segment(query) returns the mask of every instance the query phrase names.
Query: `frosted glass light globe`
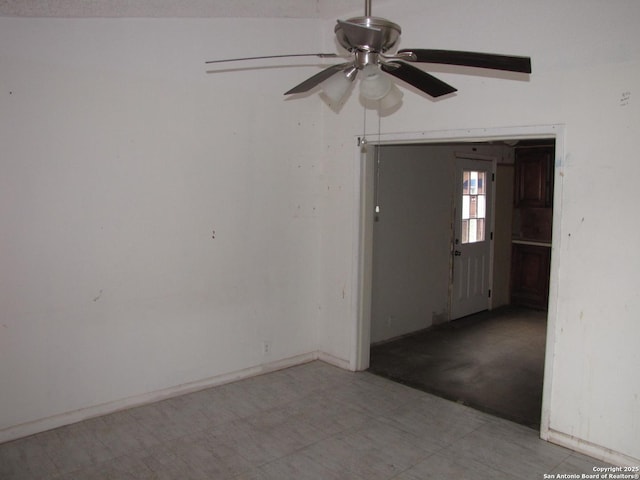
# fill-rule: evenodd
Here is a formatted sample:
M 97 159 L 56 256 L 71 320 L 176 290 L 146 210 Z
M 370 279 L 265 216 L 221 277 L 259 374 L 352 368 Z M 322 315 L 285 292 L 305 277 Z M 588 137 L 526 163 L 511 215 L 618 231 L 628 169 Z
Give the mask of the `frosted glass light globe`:
M 393 109 L 402 103 L 403 95 L 402 93 L 394 83 L 386 96 L 384 96 L 380 101 L 380 108 L 385 111 Z
M 389 78 L 375 65 L 367 65 L 362 70 L 362 76 L 360 88 L 360 92 L 363 97 L 369 100 L 379 100 L 389 93 L 393 84 Z
M 325 96 L 330 100 L 331 104 L 336 105 L 341 102 L 352 84 L 354 77 L 350 78 L 342 72 L 340 72 L 326 79 L 320 86 Z

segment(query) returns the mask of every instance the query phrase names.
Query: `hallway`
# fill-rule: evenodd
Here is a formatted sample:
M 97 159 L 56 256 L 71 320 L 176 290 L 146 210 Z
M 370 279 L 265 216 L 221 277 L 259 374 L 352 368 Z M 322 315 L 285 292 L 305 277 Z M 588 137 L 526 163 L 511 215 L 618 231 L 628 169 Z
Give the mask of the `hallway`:
M 383 343 L 371 346 L 370 372 L 418 389 L 539 430 L 543 381 L 547 312 L 518 307 L 503 307 L 495 310 L 483 312 Z

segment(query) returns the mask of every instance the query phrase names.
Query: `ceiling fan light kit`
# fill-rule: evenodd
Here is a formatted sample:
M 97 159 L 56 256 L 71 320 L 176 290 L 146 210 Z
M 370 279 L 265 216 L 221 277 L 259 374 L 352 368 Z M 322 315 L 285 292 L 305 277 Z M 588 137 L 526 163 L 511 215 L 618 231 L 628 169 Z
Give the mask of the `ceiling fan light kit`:
M 387 95 L 380 99 L 379 104 L 379 109 L 383 112 L 389 112 L 393 110 L 401 104 L 403 98 L 403 94 L 400 90 L 396 85 L 392 83 L 391 88 Z
M 393 54 L 387 54 L 397 43 L 401 34 L 400 26 L 388 20 L 371 16 L 371 0 L 365 0 L 365 15 L 351 18 L 345 21 L 338 20 L 334 31 L 338 43 L 350 53 L 348 61 L 328 67 L 287 91 L 285 95 L 306 93 L 319 86 L 331 105 L 337 106 L 345 99 L 357 77 L 360 76 L 360 95 L 366 100 L 377 102 L 380 109 L 388 109 L 397 106 L 402 100 L 402 93 L 396 86 L 390 77 L 396 78 L 433 98 L 444 96 L 456 92 L 456 88 L 416 67 L 410 63 L 428 63 L 453 65 L 513 72 L 527 74 L 531 74 L 531 59 L 527 57 L 475 52 L 428 49 L 402 49 Z M 326 53 L 251 57 L 210 61 L 205 63 L 213 63 L 270 58 L 313 56 L 324 58 L 336 58 L 338 54 Z
M 380 100 L 390 92 L 392 85 L 391 80 L 380 70 L 378 66 L 370 64 L 365 66 L 362 70 L 362 77 L 360 85 L 360 94 L 366 99 L 375 101 Z
M 357 69 L 353 68 L 331 76 L 320 84 L 320 88 L 322 89 L 322 93 L 328 98 L 330 105 L 340 105 L 353 85 L 357 75 Z

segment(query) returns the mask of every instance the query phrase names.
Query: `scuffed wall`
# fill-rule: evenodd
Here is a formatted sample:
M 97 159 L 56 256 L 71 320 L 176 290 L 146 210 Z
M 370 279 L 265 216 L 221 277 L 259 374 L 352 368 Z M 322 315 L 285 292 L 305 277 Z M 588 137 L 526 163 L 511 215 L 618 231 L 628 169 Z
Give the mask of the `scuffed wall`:
M 623 463 L 640 460 L 640 377 L 636 372 L 640 357 L 636 339 L 640 336 L 640 295 L 635 286 L 640 280 L 640 257 L 633 253 L 640 240 L 640 229 L 631 219 L 636 217 L 635 184 L 640 175 L 635 133 L 640 125 L 640 107 L 635 90 L 640 83 L 640 34 L 636 25 L 640 12 L 640 4 L 633 1 L 606 2 L 569 0 L 561 2 L 447 1 L 423 2 L 414 0 L 387 2 L 374 9 L 376 14 L 402 25 L 401 47 L 446 48 L 532 56 L 533 74 L 527 79 L 469 69 L 427 65 L 426 69 L 460 90 L 453 96 L 434 101 L 410 88 L 403 88 L 404 104 L 397 112 L 380 120 L 382 134 L 427 132 L 436 140 L 439 132 L 454 132 L 464 137 L 464 131 L 564 124 L 563 156 L 557 159 L 555 210 L 559 215 L 554 233 L 550 344 L 547 359 L 546 385 L 548 436 L 554 441 Z M 349 190 L 334 193 L 327 198 L 327 211 L 340 213 L 324 217 L 323 239 L 325 319 L 322 348 L 341 358 L 349 358 L 357 344 L 353 295 L 357 295 L 357 269 L 352 269 L 353 245 L 357 242 L 359 168 L 354 138 L 363 135 L 363 110 L 353 94 L 338 116 L 327 112 L 327 170 L 336 178 L 348 179 Z M 376 136 L 378 122 L 371 113 L 366 124 L 366 134 Z M 338 292 L 337 283 L 351 285 L 346 301 Z
M 317 51 L 322 36 L 316 20 L 28 19 L 0 17 L 0 380 L 0 440 L 77 419 L 72 412 L 91 414 L 168 394 L 183 386 L 283 362 L 317 352 L 319 297 L 319 191 L 321 138 L 320 104 L 284 100 L 282 92 L 319 70 L 311 61 L 291 62 L 296 68 L 205 67 L 205 59 L 253 54 L 249 45 L 228 39 L 246 37 L 268 54 L 290 49 L 289 37 L 297 37 L 299 49 Z

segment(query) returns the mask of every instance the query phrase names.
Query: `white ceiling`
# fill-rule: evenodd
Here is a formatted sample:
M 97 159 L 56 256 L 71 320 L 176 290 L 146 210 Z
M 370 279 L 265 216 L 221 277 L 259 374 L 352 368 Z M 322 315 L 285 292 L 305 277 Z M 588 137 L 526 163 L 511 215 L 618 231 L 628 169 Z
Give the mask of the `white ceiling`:
M 0 0 L 0 16 L 51 17 L 273 17 L 296 18 L 336 18 L 342 15 L 354 13 L 359 14 L 364 13 L 365 0 Z

